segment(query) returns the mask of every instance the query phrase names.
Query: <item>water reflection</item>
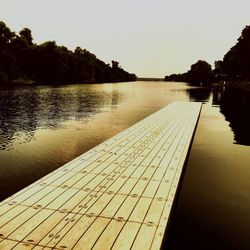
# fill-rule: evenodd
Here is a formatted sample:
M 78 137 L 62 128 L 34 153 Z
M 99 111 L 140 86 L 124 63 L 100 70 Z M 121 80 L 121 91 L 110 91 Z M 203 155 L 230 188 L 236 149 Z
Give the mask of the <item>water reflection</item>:
M 250 124 L 249 117 L 250 97 L 246 94 L 228 90 L 192 88 L 182 83 L 139 82 L 135 83 L 83 85 L 52 87 L 21 88 L 13 90 L 0 90 L 0 144 L 2 148 L 0 152 L 0 200 L 14 193 L 65 163 L 123 130 L 173 101 L 200 101 L 204 103 L 186 170 L 182 184 L 176 212 L 172 219 L 173 224 L 168 235 L 168 242 L 167 249 L 231 249 L 248 249 L 250 222 L 249 212 L 250 204 L 249 192 L 250 188 L 249 175 L 250 148 L 238 144 L 249 145 L 250 139 L 248 130 Z M 233 132 L 235 139 L 237 144 L 233 144 Z
M 41 129 L 57 129 L 64 126 L 64 122 L 70 120 L 87 121 L 92 116 L 100 111 L 100 107 L 109 104 L 109 97 L 102 93 L 95 90 L 95 85 L 85 85 L 83 89 L 80 85 L 77 86 L 63 87 L 29 87 L 17 88 L 13 90 L 9 89 L 0 90 L 0 150 L 11 150 L 14 140 L 22 133 L 23 142 L 29 142 L 34 136 L 34 131 Z M 114 92 L 111 91 L 111 105 L 114 110 L 122 94 L 116 91 Z
M 207 88 L 190 88 L 192 89 L 188 89 L 187 92 L 189 95 L 189 100 L 195 102 L 200 102 L 204 103 L 208 102 L 209 99 L 211 94 L 211 89 Z
M 84 87 L 80 85 L 55 87 L 26 87 L 0 90 L 0 150 L 13 150 L 13 144 L 17 138 L 22 138 L 22 143 L 29 142 L 34 138 L 35 131 L 42 129 L 55 130 L 66 127 L 65 122 L 74 120 L 82 122 L 88 122 L 94 115 L 107 108 L 107 110 L 115 110 L 121 102 L 125 94 L 132 98 L 137 87 L 132 85 L 133 91 L 129 88 L 125 89 L 108 84 L 101 88 L 97 85 L 84 85 Z M 160 89 L 169 101 L 174 100 L 182 100 L 199 101 L 205 103 L 209 102 L 212 95 L 212 106 L 216 107 L 220 107 L 221 112 L 229 123 L 234 133 L 235 143 L 246 145 L 250 145 L 250 135 L 249 131 L 250 119 L 250 95 L 239 91 L 233 91 L 229 89 L 224 90 L 217 86 L 212 89 L 202 88 L 191 88 L 182 84 L 178 85 L 170 84 L 167 88 L 158 83 Z M 150 95 L 147 93 L 135 97 L 140 104 L 144 99 L 145 104 L 159 94 L 156 89 L 151 89 Z
M 213 94 L 212 103 L 213 106 L 216 107 L 220 106 L 222 98 L 224 91 L 220 86 L 214 86 L 212 90 L 213 93 L 211 94 Z
M 250 93 L 238 90 L 227 88 L 223 88 L 219 86 L 215 86 L 211 89 L 205 88 L 192 88 L 186 90 L 189 96 L 189 100 L 192 101 L 206 103 L 211 100 L 211 106 L 219 108 L 221 113 L 225 116 L 226 121 L 228 121 L 231 129 L 234 134 L 234 140 L 236 144 L 245 145 L 250 145 L 250 134 L 249 130 L 250 126 Z
M 199 93 L 195 90 L 187 91 L 193 93 L 189 96 L 191 100 L 202 100 L 204 103 L 187 165 L 179 194 L 168 229 L 166 244 L 163 249 L 175 250 L 184 249 L 238 249 L 245 250 L 249 249 L 249 244 L 250 218 L 249 214 L 250 204 L 250 184 L 249 180 L 250 172 L 249 164 L 250 160 L 250 147 L 245 145 L 249 145 L 250 141 L 249 134 L 250 101 L 249 94 L 229 89 L 214 88 L 211 93 L 203 93 L 203 100 L 195 95 Z
M 17 88 L 13 90 L 5 89 L 0 89 L 0 120 L 1 124 L 0 139 L 0 200 L 5 198 L 57 168 L 81 154 L 130 126 L 173 101 L 178 100 L 189 101 L 186 91 L 189 87 L 183 83 L 147 82 L 138 82 L 136 83 L 96 84 L 87 85 L 28 87 Z
M 21 90 L 20 94 L 18 90 L 10 91 L 12 90 L 2 90 L 0 93 L 0 120 L 1 124 L 0 137 L 0 150 L 3 149 L 7 150 L 10 148 L 11 142 L 16 136 L 22 132 L 26 135 L 25 140 L 28 141 L 33 137 L 33 134 L 37 126 L 37 113 L 35 112 L 37 104 L 37 98 L 38 96 L 30 92 L 22 91 Z
M 250 124 L 249 117 L 249 97 L 227 92 L 223 93 L 220 89 L 212 91 L 204 88 L 192 88 L 183 83 L 147 82 L 138 82 L 136 83 L 104 84 L 45 87 L 27 87 L 17 88 L 13 90 L 5 89 L 0 91 L 0 199 L 4 198 L 53 170 L 112 136 L 123 130 L 173 101 L 200 101 L 212 106 L 216 111 L 220 109 L 228 121 L 235 135 L 235 143 L 250 145 L 250 141 L 248 129 Z M 208 127 L 218 129 L 219 125 L 211 118 Z
M 250 146 L 250 93 L 228 88 L 226 88 L 224 92 L 220 95 L 222 96 L 221 101 L 221 106 L 220 104 L 221 111 L 225 118 L 228 122 L 234 134 L 234 139 L 236 144 L 246 145 Z

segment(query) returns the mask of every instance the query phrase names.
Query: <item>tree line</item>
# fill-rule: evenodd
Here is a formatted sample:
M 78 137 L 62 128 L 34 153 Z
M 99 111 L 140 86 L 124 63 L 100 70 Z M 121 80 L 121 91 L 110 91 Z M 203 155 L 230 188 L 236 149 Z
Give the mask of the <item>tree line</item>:
M 242 31 L 240 36 L 237 41 L 237 42 L 225 55 L 222 60 L 215 61 L 213 70 L 211 65 L 205 61 L 201 60 L 192 65 L 189 71 L 185 73 L 181 74 L 173 74 L 165 77 L 165 81 L 181 81 L 188 82 L 194 85 L 210 86 L 212 83 L 224 81 L 233 81 L 231 82 L 239 81 L 243 81 L 247 82 L 250 81 L 250 26 L 246 26 Z
M 0 86 L 11 86 L 17 84 L 61 84 L 84 83 L 98 83 L 111 82 L 134 81 L 136 80 L 136 75 L 127 72 L 121 68 L 118 62 L 112 61 L 111 65 L 105 63 L 96 57 L 96 56 L 85 49 L 78 47 L 73 51 L 64 46 L 58 46 L 55 41 L 47 41 L 39 45 L 33 43 L 32 31 L 28 28 L 24 28 L 17 34 L 9 29 L 4 22 L 0 21 Z

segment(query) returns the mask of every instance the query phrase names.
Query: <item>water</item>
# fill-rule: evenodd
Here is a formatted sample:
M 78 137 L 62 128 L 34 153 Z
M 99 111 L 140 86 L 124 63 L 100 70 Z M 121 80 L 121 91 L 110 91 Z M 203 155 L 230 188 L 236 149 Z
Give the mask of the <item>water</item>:
M 1 200 L 12 194 L 91 148 L 100 143 L 175 100 L 192 101 L 203 101 L 203 107 L 183 181 L 176 201 L 176 205 L 169 228 L 166 243 L 167 249 L 249 249 L 250 213 L 250 138 L 248 130 L 250 126 L 250 102 L 248 96 L 230 92 L 222 93 L 219 89 L 212 92 L 208 89 L 192 88 L 183 83 L 145 82 L 131 83 L 101 84 L 86 85 L 27 87 L 22 87 L 11 90 L 5 89 L 0 91 L 0 196 Z
M 145 83 L 128 83 L 81 85 L 51 87 L 47 86 L 37 87 L 22 87 L 11 90 L 0 90 L 0 161 L 1 165 L 0 172 L 0 198 L 3 199 L 25 186 L 55 169 L 91 148 L 130 126 L 174 100 L 188 100 L 188 95 L 184 90 L 188 88 L 183 84 Z
M 246 99 L 245 95 L 239 96 L 230 91 L 223 94 L 215 90 L 214 93 L 210 93 L 205 90 L 191 90 L 193 100 L 205 100 L 186 170 L 170 225 L 166 245 L 169 250 L 184 249 L 232 249 L 239 250 L 250 249 L 250 146 L 250 98 Z

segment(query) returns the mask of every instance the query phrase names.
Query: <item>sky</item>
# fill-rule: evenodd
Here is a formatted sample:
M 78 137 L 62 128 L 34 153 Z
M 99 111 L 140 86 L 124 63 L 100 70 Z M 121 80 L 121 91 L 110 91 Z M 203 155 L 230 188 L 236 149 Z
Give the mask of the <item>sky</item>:
M 41 0 L 0 0 L 0 20 L 5 22 L 9 28 L 17 33 L 24 27 L 31 28 L 35 44 L 39 44 L 50 40 L 74 50 L 77 45 L 93 53 L 100 59 L 109 64 L 113 60 L 118 61 L 123 69 L 140 77 L 162 77 L 174 73 L 183 73 L 190 69 L 190 66 L 199 60 L 205 60 L 213 66 L 215 60 L 221 60 L 230 48 L 235 45 L 244 27 L 250 24 L 250 0 L 231 1 L 227 0 Z

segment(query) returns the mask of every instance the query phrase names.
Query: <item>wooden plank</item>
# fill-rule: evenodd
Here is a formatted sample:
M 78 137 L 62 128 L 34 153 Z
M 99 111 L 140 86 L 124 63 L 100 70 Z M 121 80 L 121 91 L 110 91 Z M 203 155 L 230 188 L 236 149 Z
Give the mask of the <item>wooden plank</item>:
M 127 197 L 122 204 L 115 212 L 115 214 L 111 217 L 114 217 L 118 219 L 124 220 L 128 220 L 130 216 L 133 211 L 139 200 L 139 197 L 137 196 L 127 196 Z
M 156 226 L 146 225 L 142 225 L 135 239 L 131 248 L 132 249 L 136 250 L 139 249 L 150 249 L 151 244 L 153 240 L 154 235 L 157 228 Z
M 0 203 L 0 249 L 112 249 L 160 249 L 179 181 L 201 107 L 200 103 L 189 103 L 175 102 L 92 149 L 44 177 Z
M 112 220 L 105 229 L 105 230 L 100 236 L 91 249 L 95 250 L 106 249 L 111 249 L 117 237 L 124 226 L 125 225 L 125 221 L 117 220 Z
M 139 229 L 140 225 L 140 224 L 132 222 L 127 222 L 122 230 L 123 231 L 120 231 L 118 236 L 113 244 L 113 248 L 111 249 L 115 249 L 124 250 L 131 249 L 131 247 Z M 138 248 L 141 249 L 143 248 Z
M 47 206 L 48 209 L 52 209 L 54 210 L 58 209 L 61 211 L 71 211 L 75 208 L 81 208 L 78 206 L 83 206 L 85 198 L 89 195 L 91 191 L 80 190 L 68 189 L 68 191 L 64 194 L 66 195 L 70 195 L 71 192 L 71 196 L 69 197 L 66 196 L 64 200 L 62 202 L 62 198 L 61 196 L 59 197 L 49 204 Z
M 130 221 L 141 223 L 143 222 L 145 215 L 146 215 L 149 208 L 150 207 L 151 199 L 147 198 L 140 198 L 133 210 L 129 218 L 129 222 Z
M 38 244 L 40 240 L 48 235 L 48 234 L 55 226 L 56 225 L 62 221 L 65 220 L 66 215 L 63 213 L 56 211 L 50 216 L 49 216 L 43 221 L 35 227 L 28 233 L 24 236 L 22 241 L 26 243 Z M 51 238 L 52 236 L 53 238 L 52 234 L 49 234 Z
M 29 208 L 18 214 L 6 223 L 0 227 L 0 233 L 6 238 L 13 232 L 17 230 L 18 230 L 19 226 L 20 227 L 26 222 L 32 218 L 37 212 L 38 214 L 38 210 L 33 208 Z M 4 219 L 4 216 L 3 217 Z
M 70 229 L 74 227 L 75 228 L 75 232 L 71 236 L 72 240 L 72 242 L 74 238 L 78 239 L 81 235 L 83 231 L 87 229 L 92 222 L 93 222 L 94 218 L 86 217 L 80 216 L 82 215 L 72 214 L 66 214 L 63 219 L 52 228 L 47 231 L 45 236 L 41 237 L 39 241 L 38 240 L 38 245 L 41 245 L 53 248 L 64 236 Z
M 100 215 L 100 216 L 108 218 L 110 218 L 114 217 L 114 216 L 120 207 L 124 202 L 124 200 L 128 197 L 124 195 L 116 194 L 118 195 L 115 195 L 109 204 L 105 208 Z
M 14 241 L 8 240 L 4 239 L 6 240 L 0 241 L 0 249 L 4 249 L 2 250 L 7 249 L 5 250 L 10 249 L 11 249 L 17 245 L 19 243 Z
M 68 247 L 68 249 L 78 249 L 80 250 L 85 249 L 87 250 L 92 248 L 96 241 L 102 233 L 105 228 L 108 224 L 110 220 L 111 219 L 101 218 L 97 218 L 91 225 L 84 233 L 84 227 L 79 234 L 78 233 L 79 229 L 77 232 L 74 227 L 68 232 L 56 246 L 58 247 L 62 245 L 64 245 Z M 73 235 L 78 234 L 78 238 L 76 239 Z M 72 235 L 74 237 L 74 239 L 72 239 Z
M 32 217 L 31 217 L 27 220 L 21 225 L 13 231 L 8 235 L 8 238 L 18 240 L 16 241 L 21 241 L 42 223 L 53 214 L 53 211 L 44 209 L 42 210 L 41 210 Z M 6 231 L 6 227 L 10 228 L 10 232 L 13 228 L 13 226 L 11 222 L 8 224 L 2 229 L 5 231 Z M 28 241 L 32 241 L 33 243 L 33 239 L 28 239 Z
M 12 220 L 19 214 L 20 214 L 27 209 L 25 206 L 11 206 L 6 204 L 6 205 L 1 207 L 1 212 L 0 219 L 1 217 L 0 224 L 0 228 L 1 228 L 7 223 Z

